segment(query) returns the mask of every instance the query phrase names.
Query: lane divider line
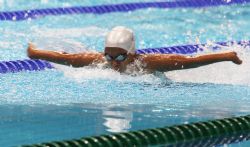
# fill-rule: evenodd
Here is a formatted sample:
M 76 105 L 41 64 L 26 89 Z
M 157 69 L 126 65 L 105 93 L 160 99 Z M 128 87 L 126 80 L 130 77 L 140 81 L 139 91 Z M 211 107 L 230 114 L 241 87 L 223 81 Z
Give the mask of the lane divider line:
M 229 0 L 231 1 L 225 0 L 182 0 L 184 1 L 162 2 L 143 2 L 129 3 L 115 4 L 111 4 L 92 6 L 84 6 L 68 7 L 56 8 L 36 9 L 28 10 L 12 11 L 0 12 L 0 20 L 3 21 L 7 20 L 10 21 L 18 21 L 30 19 L 34 19 L 46 16 L 52 15 L 56 16 L 61 15 L 84 14 L 103 14 L 117 12 L 125 12 L 134 11 L 139 9 L 156 8 L 166 9 L 167 8 L 197 8 L 201 7 L 218 6 L 223 5 L 240 4 L 244 4 L 250 2 L 250 0 Z

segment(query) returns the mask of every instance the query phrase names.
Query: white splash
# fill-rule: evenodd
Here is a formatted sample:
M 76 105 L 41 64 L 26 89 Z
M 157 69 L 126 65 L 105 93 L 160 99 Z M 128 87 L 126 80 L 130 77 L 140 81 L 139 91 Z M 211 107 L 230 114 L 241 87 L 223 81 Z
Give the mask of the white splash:
M 47 4 L 48 2 L 48 0 L 41 0 L 41 4 Z
M 138 75 L 132 75 L 122 74 L 118 72 L 111 69 L 104 69 L 97 67 L 89 67 L 75 68 L 62 65 L 55 64 L 52 66 L 54 66 L 59 70 L 63 72 L 65 76 L 77 82 L 83 82 L 86 80 L 99 80 L 99 79 L 116 81 L 121 82 L 141 83 L 156 84 L 162 83 L 165 79 L 165 82 L 167 79 L 160 76 L 156 76 L 152 74 L 142 74 L 138 73 Z
M 91 50 L 92 52 L 92 49 L 81 42 L 77 41 L 76 41 L 73 39 L 62 38 L 61 40 L 56 39 L 52 38 L 53 39 L 46 40 L 40 39 L 42 40 L 37 39 L 35 42 L 36 46 L 41 49 L 47 50 L 51 50 L 60 51 L 71 53 L 78 53 Z
M 204 83 L 210 83 L 225 84 L 250 85 L 250 75 L 249 77 L 250 69 L 250 62 L 249 55 L 250 57 L 250 52 L 247 52 L 248 48 L 244 48 L 237 45 L 233 45 L 229 47 L 224 47 L 220 50 L 221 52 L 226 51 L 236 51 L 243 62 L 241 65 L 237 65 L 231 62 L 224 62 L 216 63 L 209 65 L 197 68 L 167 72 L 166 71 L 165 76 L 157 76 L 154 74 L 139 74 L 135 76 L 128 75 L 117 72 L 111 69 L 107 69 L 88 67 L 78 68 L 74 68 L 56 64 L 55 65 L 56 68 L 64 73 L 66 77 L 68 77 L 76 81 L 81 82 L 91 79 L 95 79 L 113 80 L 121 82 L 143 83 L 144 82 L 152 84 L 157 84 L 168 81 L 169 79 L 176 82 L 181 82 Z M 211 51 L 207 51 L 207 53 L 211 53 Z
M 95 36 L 105 36 L 108 31 L 109 30 L 101 28 L 94 26 L 89 26 L 91 27 L 76 28 L 72 28 L 64 29 L 66 28 L 61 29 L 55 28 L 51 29 L 49 28 L 34 28 L 34 30 L 38 36 L 48 37 L 57 38 L 61 38 L 67 36 L 67 38 L 71 37 L 75 37 L 88 36 L 88 37 Z
M 66 28 L 62 29 L 56 28 L 51 29 L 49 28 L 43 28 L 33 27 L 31 28 L 32 32 L 36 35 L 35 39 L 36 40 L 32 39 L 35 45 L 36 44 L 38 48 L 47 50 L 66 51 L 64 52 L 75 53 L 82 52 L 88 50 L 95 50 L 95 46 L 86 45 L 87 43 L 85 44 L 75 39 L 76 38 L 89 37 L 87 38 L 96 37 L 102 37 L 106 35 L 108 31 L 109 30 L 98 27 L 94 26 L 89 26 L 91 27 L 73 28 Z
M 203 83 L 208 83 L 227 84 L 248 85 L 250 84 L 250 74 L 249 76 L 250 70 L 250 62 L 249 55 L 250 57 L 250 52 L 246 51 L 250 49 L 248 48 L 244 48 L 240 46 L 236 45 L 233 45 L 229 47 L 224 47 L 221 51 L 236 51 L 239 56 L 242 60 L 244 62 L 240 65 L 237 65 L 231 62 L 224 62 L 216 63 L 202 67 L 185 70 L 166 72 L 165 75 L 172 80 L 178 82 L 182 82 Z

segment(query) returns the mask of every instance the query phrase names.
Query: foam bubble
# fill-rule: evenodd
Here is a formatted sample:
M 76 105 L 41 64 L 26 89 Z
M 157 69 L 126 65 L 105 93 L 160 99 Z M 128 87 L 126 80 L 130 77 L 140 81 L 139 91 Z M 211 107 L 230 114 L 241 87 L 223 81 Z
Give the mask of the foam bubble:
M 97 67 L 90 67 L 74 68 L 62 65 L 55 64 L 54 66 L 59 70 L 63 72 L 65 76 L 69 78 L 78 82 L 83 82 L 86 80 L 100 80 L 100 79 L 104 80 L 108 80 L 122 82 L 141 83 L 155 84 L 159 84 L 168 80 L 164 75 L 158 74 L 159 75 L 153 74 L 143 74 L 139 73 L 135 75 L 122 74 L 118 72 L 111 69 L 105 69 Z

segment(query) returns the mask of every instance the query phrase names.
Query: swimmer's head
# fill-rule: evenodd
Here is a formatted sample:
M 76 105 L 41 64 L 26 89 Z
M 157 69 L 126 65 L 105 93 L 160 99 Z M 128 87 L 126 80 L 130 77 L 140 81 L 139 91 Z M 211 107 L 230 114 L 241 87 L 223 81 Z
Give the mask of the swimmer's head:
M 134 35 L 132 30 L 122 26 L 118 26 L 116 27 L 115 27 L 110 31 L 106 37 L 105 47 L 110 47 L 121 48 L 125 50 L 129 53 L 135 54 L 135 42 Z
M 105 51 L 104 54 L 106 59 L 111 65 L 112 69 L 119 71 L 125 71 L 128 64 L 129 64 L 134 61 L 135 56 L 135 44 L 133 31 L 127 28 L 122 26 L 117 26 L 119 27 L 116 27 L 111 30 L 106 37 L 105 47 Z

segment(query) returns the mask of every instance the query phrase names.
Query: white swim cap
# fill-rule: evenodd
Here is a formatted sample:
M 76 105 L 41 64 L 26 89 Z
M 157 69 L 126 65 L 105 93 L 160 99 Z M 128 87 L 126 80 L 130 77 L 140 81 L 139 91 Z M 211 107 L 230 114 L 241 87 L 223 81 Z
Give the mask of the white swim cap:
M 134 35 L 132 30 L 122 26 L 117 26 L 110 31 L 106 37 L 105 47 L 118 47 L 126 50 L 130 53 L 135 53 L 135 44 Z

